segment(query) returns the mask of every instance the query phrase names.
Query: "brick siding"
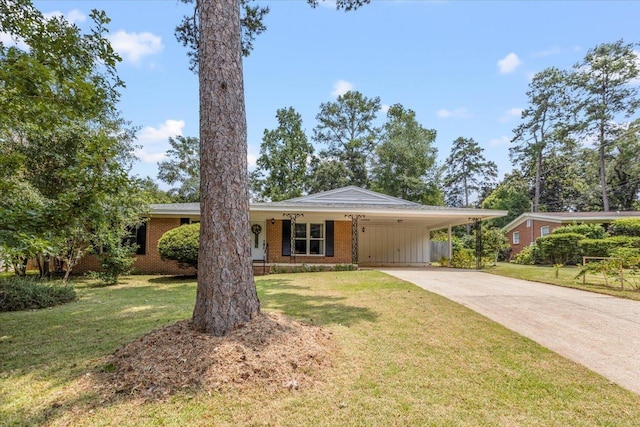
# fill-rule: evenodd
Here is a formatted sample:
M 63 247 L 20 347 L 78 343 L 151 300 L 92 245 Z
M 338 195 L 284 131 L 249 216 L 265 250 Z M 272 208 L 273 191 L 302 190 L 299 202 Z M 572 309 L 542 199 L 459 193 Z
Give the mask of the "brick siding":
M 157 249 L 157 243 L 160 238 L 166 231 L 180 226 L 180 218 L 152 218 L 147 222 L 146 233 L 146 254 L 142 255 L 136 255 L 136 260 L 133 266 L 134 273 L 151 274 L 188 275 L 196 274 L 196 270 L 192 268 L 179 268 L 177 261 L 165 260 L 161 259 Z M 82 274 L 88 271 L 99 271 L 100 267 L 95 256 L 90 255 L 82 258 L 73 271 L 74 274 Z
M 541 228 L 545 226 L 549 226 L 549 232 L 552 232 L 554 229 L 564 225 L 560 223 L 541 220 L 530 219 L 530 225 L 528 228 L 526 219 L 520 224 L 507 233 L 508 242 L 512 250 L 511 255 L 517 254 L 527 247 L 538 238 L 541 237 Z M 513 244 L 513 236 L 514 232 L 519 232 L 519 244 Z

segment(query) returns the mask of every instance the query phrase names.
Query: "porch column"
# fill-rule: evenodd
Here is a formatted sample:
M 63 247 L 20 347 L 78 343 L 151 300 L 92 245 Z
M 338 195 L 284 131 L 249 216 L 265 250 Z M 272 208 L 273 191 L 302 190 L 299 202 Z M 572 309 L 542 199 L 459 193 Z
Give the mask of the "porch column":
M 451 265 L 452 255 L 452 228 L 450 224 L 448 227 L 448 252 L 449 266 Z
M 353 214 L 345 215 L 345 217 L 352 219 L 352 252 L 351 256 L 352 260 L 352 264 L 358 264 L 358 222 L 359 218 L 363 218 L 364 215 Z

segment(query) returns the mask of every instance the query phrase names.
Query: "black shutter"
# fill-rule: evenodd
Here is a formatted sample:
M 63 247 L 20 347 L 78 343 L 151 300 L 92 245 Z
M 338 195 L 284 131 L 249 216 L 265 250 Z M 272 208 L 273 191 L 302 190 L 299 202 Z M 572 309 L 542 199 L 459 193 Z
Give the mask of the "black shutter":
M 325 236 L 326 241 L 325 256 L 328 257 L 334 257 L 334 221 L 326 221 L 326 238 Z
M 291 220 L 282 220 L 282 256 L 291 256 Z
M 180 225 L 190 224 L 190 218 L 180 218 Z
M 136 232 L 136 243 L 138 247 L 136 251 L 136 255 L 146 255 L 146 245 L 147 241 L 146 237 L 147 223 L 145 222 L 137 227 Z

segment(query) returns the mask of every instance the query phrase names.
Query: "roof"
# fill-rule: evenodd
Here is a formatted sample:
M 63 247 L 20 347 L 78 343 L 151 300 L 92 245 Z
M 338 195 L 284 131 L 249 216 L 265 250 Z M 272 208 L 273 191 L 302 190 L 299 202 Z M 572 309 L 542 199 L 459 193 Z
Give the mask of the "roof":
M 509 231 L 517 226 L 527 219 L 532 219 L 560 223 L 585 222 L 594 222 L 592 223 L 612 221 L 620 218 L 629 217 L 640 217 L 640 211 L 616 211 L 612 212 L 530 212 L 524 213 L 502 228 L 505 231 Z
M 250 203 L 250 209 L 252 220 L 281 219 L 285 213 L 302 213 L 306 217 L 321 216 L 327 219 L 344 220 L 346 215 L 362 215 L 366 221 L 397 222 L 413 223 L 427 226 L 433 229 L 469 223 L 477 218 L 482 219 L 496 218 L 507 215 L 507 211 L 465 208 L 453 208 L 441 206 L 430 206 L 424 205 L 353 186 L 349 186 L 337 189 L 277 202 L 259 203 Z M 150 214 L 154 216 L 200 216 L 200 203 L 177 203 L 175 204 L 152 204 Z

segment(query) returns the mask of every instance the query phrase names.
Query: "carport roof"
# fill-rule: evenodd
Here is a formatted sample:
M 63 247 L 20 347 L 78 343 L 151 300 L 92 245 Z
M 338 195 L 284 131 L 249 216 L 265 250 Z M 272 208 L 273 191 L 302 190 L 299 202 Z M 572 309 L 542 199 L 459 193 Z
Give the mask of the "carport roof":
M 439 206 L 427 206 L 353 186 L 349 186 L 337 189 L 278 202 L 252 203 L 250 209 L 252 220 L 282 219 L 285 213 L 299 213 L 309 216 L 320 216 L 328 220 L 344 220 L 346 215 L 362 215 L 362 220 L 389 223 L 402 223 L 408 225 L 425 226 L 432 229 L 444 228 L 473 222 L 476 218 L 483 220 L 505 216 L 507 211 L 464 208 L 454 208 Z M 151 204 L 150 216 L 200 216 L 200 203 L 177 203 L 175 204 Z

